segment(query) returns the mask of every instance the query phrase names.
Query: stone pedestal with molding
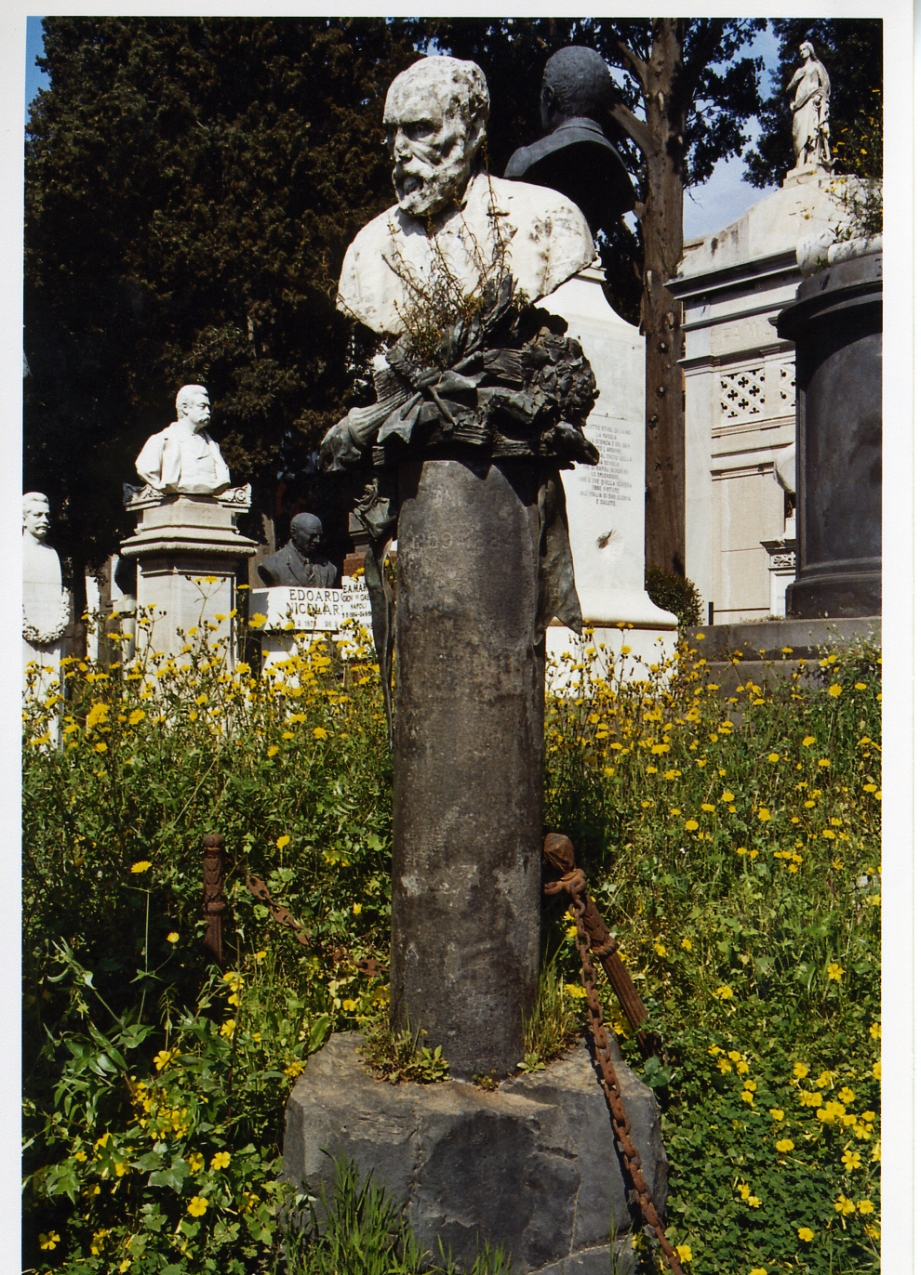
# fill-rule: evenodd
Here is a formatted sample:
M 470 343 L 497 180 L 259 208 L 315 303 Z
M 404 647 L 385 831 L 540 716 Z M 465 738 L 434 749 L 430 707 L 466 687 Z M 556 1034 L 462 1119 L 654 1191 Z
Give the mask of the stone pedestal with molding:
M 456 1081 L 422 1084 L 377 1082 L 360 1059 L 361 1035 L 352 1032 L 336 1034 L 320 1052 L 311 1056 L 288 1101 L 282 1175 L 312 1197 L 320 1219 L 332 1200 L 336 1161 L 354 1164 L 362 1184 L 371 1175 L 410 1225 L 417 1241 L 438 1260 L 440 1242 L 462 1269 L 469 1270 L 486 1243 L 504 1248 L 512 1275 L 629 1275 L 635 1265 L 627 1190 L 615 1149 L 608 1109 L 586 1045 L 580 1043 L 540 1071 L 503 1080 L 493 1091 Z M 661 1135 L 659 1107 L 653 1094 L 622 1061 L 614 1062 L 634 1140 L 658 1210 L 664 1212 L 667 1189 L 667 1163 Z
M 148 487 L 141 489 L 126 487 L 126 508 L 139 516 L 135 534 L 121 544 L 122 556 L 137 560 L 138 654 L 157 651 L 170 656 L 181 656 L 189 631 L 209 626 L 209 644 L 225 641 L 228 660 L 232 663 L 237 573 L 242 563 L 256 552 L 257 544 L 237 530 L 236 519 L 250 508 L 250 487 L 231 488 L 217 496 L 181 495 L 165 496 Z

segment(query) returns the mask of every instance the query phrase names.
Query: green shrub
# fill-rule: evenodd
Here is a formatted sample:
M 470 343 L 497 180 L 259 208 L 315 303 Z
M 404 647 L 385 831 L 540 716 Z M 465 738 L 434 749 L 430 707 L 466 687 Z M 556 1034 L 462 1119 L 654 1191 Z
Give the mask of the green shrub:
M 684 631 L 702 621 L 702 602 L 696 586 L 686 577 L 666 572 L 654 566 L 647 566 L 645 573 L 645 587 L 649 597 L 654 604 L 674 614 L 678 620 L 680 630 Z

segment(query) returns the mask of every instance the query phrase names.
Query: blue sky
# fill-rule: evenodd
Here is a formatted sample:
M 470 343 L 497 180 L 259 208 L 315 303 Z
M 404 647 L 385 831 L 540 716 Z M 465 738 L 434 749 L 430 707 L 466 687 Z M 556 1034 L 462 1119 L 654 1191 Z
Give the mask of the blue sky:
M 48 87 L 48 76 L 35 65 L 35 59 L 43 53 L 43 45 L 41 29 L 41 17 L 27 17 L 26 57 L 25 98 L 26 113 L 31 101 L 40 88 Z
M 718 162 L 711 181 L 685 194 L 684 231 L 686 240 L 717 232 L 741 216 L 745 210 L 769 192 L 756 189 L 743 181 L 744 161 L 740 156 Z M 35 64 L 35 58 L 42 54 L 41 17 L 28 17 L 27 25 L 26 58 L 26 112 L 31 101 L 40 88 L 48 86 L 48 78 Z M 765 59 L 766 68 L 762 83 L 762 92 L 768 89 L 770 72 L 777 63 L 777 42 L 769 31 L 758 36 L 751 49 Z

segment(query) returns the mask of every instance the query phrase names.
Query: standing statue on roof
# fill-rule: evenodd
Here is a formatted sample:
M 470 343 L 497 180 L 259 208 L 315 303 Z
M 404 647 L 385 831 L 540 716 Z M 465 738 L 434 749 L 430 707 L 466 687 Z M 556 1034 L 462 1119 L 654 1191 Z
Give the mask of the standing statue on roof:
M 812 167 L 830 169 L 829 122 L 830 83 L 826 68 L 816 57 L 812 43 L 805 41 L 798 49 L 804 60 L 791 79 L 786 91 L 794 94 L 789 104 L 794 117 L 792 126 L 796 168 Z

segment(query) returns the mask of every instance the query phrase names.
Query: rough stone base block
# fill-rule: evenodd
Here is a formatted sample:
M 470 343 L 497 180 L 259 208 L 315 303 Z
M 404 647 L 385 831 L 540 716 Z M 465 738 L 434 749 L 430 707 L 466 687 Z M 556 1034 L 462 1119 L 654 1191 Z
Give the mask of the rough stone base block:
M 612 1275 L 612 1236 L 622 1254 L 614 1269 L 620 1274 L 632 1268 L 627 1188 L 616 1154 L 609 1113 L 586 1046 L 581 1043 L 543 1071 L 506 1080 L 492 1093 L 459 1081 L 424 1085 L 376 1082 L 356 1053 L 363 1040 L 358 1033 L 341 1033 L 310 1059 L 288 1102 L 283 1176 L 317 1198 L 332 1199 L 335 1158 L 354 1162 L 363 1181 L 370 1173 L 401 1209 L 421 1245 L 437 1255 L 439 1241 L 461 1266 L 470 1267 L 483 1244 L 502 1245 L 511 1260 L 511 1275 Z M 635 1143 L 659 1211 L 665 1211 L 667 1163 L 661 1136 L 659 1108 L 652 1093 L 624 1063 L 616 1068 Z

